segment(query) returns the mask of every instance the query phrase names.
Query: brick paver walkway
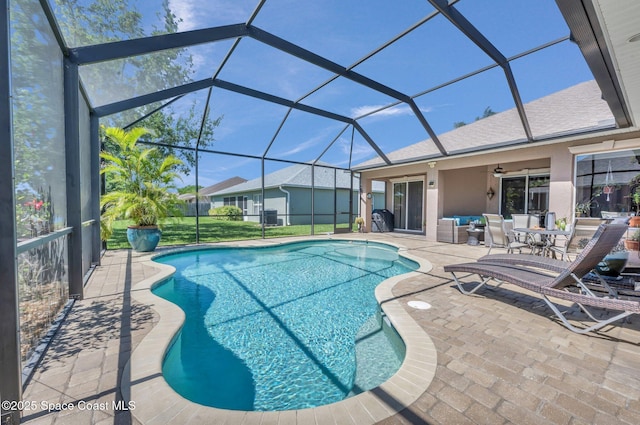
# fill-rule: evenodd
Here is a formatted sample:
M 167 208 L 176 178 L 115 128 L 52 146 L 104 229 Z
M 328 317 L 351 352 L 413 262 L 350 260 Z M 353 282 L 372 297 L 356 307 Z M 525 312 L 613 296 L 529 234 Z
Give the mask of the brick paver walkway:
M 403 300 L 421 300 L 433 305 L 429 310 L 406 309 L 433 339 L 438 353 L 438 365 L 435 378 L 427 391 L 413 405 L 382 423 L 387 424 L 582 424 L 640 424 L 640 317 L 633 317 L 629 322 L 596 335 L 581 336 L 572 333 L 551 318 L 551 312 L 538 297 L 517 291 L 510 285 L 495 290 L 481 290 L 478 296 L 462 296 L 442 269 L 442 265 L 476 258 L 486 253 L 486 248 L 426 242 L 423 237 L 390 233 L 381 234 L 354 235 L 350 237 L 386 240 L 407 246 L 412 254 L 426 258 L 434 264 L 433 270 L 426 275 L 404 281 L 396 286 L 393 293 Z M 136 422 L 130 411 L 114 409 L 113 403 L 124 403 L 120 382 L 129 383 L 126 365 L 132 350 L 158 320 L 154 310 L 131 301 L 130 289 L 135 283 L 154 274 L 154 269 L 142 263 L 148 256 L 123 250 L 108 251 L 87 285 L 85 299 L 76 303 L 25 391 L 24 400 L 39 403 L 34 411 L 25 411 L 23 421 L 29 424 L 128 424 Z M 41 409 L 43 403 L 72 403 L 85 409 L 50 411 Z

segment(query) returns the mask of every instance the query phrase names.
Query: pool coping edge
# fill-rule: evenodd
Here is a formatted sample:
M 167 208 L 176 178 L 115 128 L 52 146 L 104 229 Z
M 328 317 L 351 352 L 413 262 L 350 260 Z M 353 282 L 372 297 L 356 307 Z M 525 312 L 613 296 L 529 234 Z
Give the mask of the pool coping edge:
M 411 255 L 403 245 L 377 241 L 371 241 L 396 247 L 401 255 L 419 264 L 418 270 L 389 278 L 379 284 L 375 290 L 375 295 L 384 313 L 402 338 L 406 346 L 406 357 L 399 369 L 393 376 L 376 388 L 338 402 L 314 408 L 276 412 L 234 411 L 205 406 L 187 400 L 170 387 L 162 375 L 162 363 L 166 351 L 181 328 L 184 321 L 184 313 L 178 306 L 153 294 L 151 290 L 156 284 L 171 276 L 176 271 L 173 267 L 152 261 L 154 257 L 165 255 L 166 253 L 151 255 L 143 262 L 159 271 L 155 275 L 134 284 L 131 293 L 136 301 L 151 307 L 158 314 L 159 320 L 133 351 L 123 376 L 130 377 L 129 382 L 121 382 L 124 399 L 135 402 L 135 410 L 130 411 L 142 425 L 175 421 L 186 423 L 229 423 L 260 424 L 263 420 L 272 423 L 325 423 L 330 420 L 336 423 L 372 424 L 395 415 L 416 401 L 427 389 L 435 375 L 437 363 L 437 352 L 432 340 L 411 316 L 398 298 L 393 295 L 392 288 L 399 282 L 429 272 L 433 267 L 427 260 Z M 292 241 L 264 242 L 249 245 L 233 243 L 216 244 L 215 247 L 261 247 L 288 244 Z M 326 240 L 367 241 L 362 239 L 350 239 L 342 237 L 327 237 Z M 181 248 L 180 251 L 213 247 L 202 245 L 196 247 Z

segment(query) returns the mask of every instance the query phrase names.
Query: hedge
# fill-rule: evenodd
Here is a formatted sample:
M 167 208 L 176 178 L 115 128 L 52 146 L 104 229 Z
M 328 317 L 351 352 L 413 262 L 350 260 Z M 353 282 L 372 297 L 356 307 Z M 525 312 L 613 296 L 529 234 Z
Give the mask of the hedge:
M 242 209 L 236 206 L 222 206 L 209 210 L 209 215 L 213 217 L 218 220 L 229 221 L 243 221 L 243 214 Z

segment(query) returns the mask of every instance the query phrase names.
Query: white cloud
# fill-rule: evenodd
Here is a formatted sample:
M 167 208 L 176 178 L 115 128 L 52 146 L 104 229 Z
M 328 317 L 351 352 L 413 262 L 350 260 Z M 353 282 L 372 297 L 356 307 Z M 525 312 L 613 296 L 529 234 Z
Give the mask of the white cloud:
M 411 114 L 411 109 L 406 105 L 400 105 L 389 108 L 383 109 L 373 114 L 378 117 L 393 116 Z M 351 109 L 351 116 L 358 117 L 369 114 L 384 107 L 386 105 L 366 105 L 357 107 Z
M 335 136 L 334 132 L 336 127 L 330 127 L 322 130 L 315 136 L 311 137 L 305 141 L 297 144 L 289 150 L 275 153 L 279 142 L 286 142 L 285 139 L 281 140 L 276 139 L 274 146 L 271 151 L 273 154 L 268 156 L 279 157 L 286 157 L 294 155 L 312 148 L 316 148 L 320 147 L 320 149 L 317 153 L 325 149 Z M 309 159 L 316 159 L 314 158 L 306 158 Z
M 325 139 L 320 137 L 316 137 L 311 139 L 304 142 L 298 144 L 291 149 L 284 152 L 279 153 L 275 156 L 280 157 L 284 157 L 291 156 L 317 145 L 321 139 Z
M 351 147 L 351 139 L 346 137 L 342 137 L 336 142 L 342 153 L 348 156 L 350 152 L 353 157 L 370 154 L 372 152 L 372 148 L 367 144 L 360 143 L 354 140 L 353 147 Z
M 413 112 L 409 105 L 403 104 L 383 109 L 371 115 L 371 117 L 380 118 L 384 118 L 396 116 L 408 115 L 412 115 Z M 351 117 L 358 117 L 374 112 L 387 105 L 365 105 L 358 107 L 352 108 L 351 113 Z M 424 113 L 430 112 L 433 108 L 419 108 Z
M 356 164 L 377 155 L 368 143 L 362 143 L 354 140 L 353 148 L 351 148 L 351 142 L 350 137 L 346 137 L 342 136 L 336 142 L 337 147 L 339 150 L 340 154 L 332 149 L 326 154 L 330 156 L 329 162 L 336 166 L 343 166 L 345 167 L 349 165 L 349 158 L 351 155 L 351 165 Z
M 198 23 L 196 16 L 197 5 L 195 0 L 169 0 L 169 6 L 179 22 L 179 31 L 187 31 L 198 27 Z
M 249 5 L 233 0 L 216 0 L 212 1 L 190 0 L 169 0 L 169 6 L 172 11 L 181 22 L 179 24 L 179 31 L 187 31 L 200 28 L 241 23 L 246 22 L 250 15 L 251 9 Z

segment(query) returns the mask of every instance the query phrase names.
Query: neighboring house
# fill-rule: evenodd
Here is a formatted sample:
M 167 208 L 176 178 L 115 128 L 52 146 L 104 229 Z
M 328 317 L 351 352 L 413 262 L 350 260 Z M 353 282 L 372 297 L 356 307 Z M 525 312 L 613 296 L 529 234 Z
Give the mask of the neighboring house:
M 227 205 L 235 205 L 242 209 L 245 221 L 261 222 L 263 208 L 265 213 L 265 224 L 290 225 L 311 224 L 312 200 L 312 169 L 311 165 L 296 164 L 264 176 L 264 200 L 262 196 L 263 183 L 260 177 L 216 192 L 212 197 L 212 208 Z M 359 180 L 354 177 L 352 185 L 350 172 L 326 167 L 319 164 L 313 167 L 314 196 L 315 224 L 343 223 L 349 223 L 350 219 L 349 193 L 352 193 L 352 213 L 357 216 L 358 208 Z M 384 194 L 375 193 L 379 203 L 383 206 Z
M 558 218 L 565 217 L 571 222 L 577 204 L 589 203 L 588 215 L 595 216 L 613 212 L 623 214 L 631 209 L 629 180 L 640 173 L 637 151 L 640 145 L 637 133 L 616 132 L 614 118 L 595 81 L 588 81 L 525 104 L 533 141 L 527 141 L 515 109 L 507 110 L 437 136 L 450 156 L 443 157 L 434 143 L 429 139 L 387 154 L 389 160 L 403 164 L 391 167 L 374 160 L 357 165 L 353 171 L 360 171 L 362 191 L 369 191 L 372 181 L 385 181 L 387 186 L 386 206 L 394 215 L 396 229 L 426 234 L 427 240 L 436 240 L 438 219 L 455 215 L 478 215 L 484 213 L 501 213 L 507 218 L 516 213 L 543 214 L 552 210 Z M 360 208 L 366 220 L 374 207 L 366 198 Z M 473 152 L 494 145 L 492 150 Z M 608 195 L 602 192 L 608 180 Z
M 212 195 L 219 191 L 227 188 L 247 181 L 246 179 L 236 176 L 214 184 L 200 189 L 198 193 L 200 200 L 198 207 L 199 216 L 208 215 L 208 211 L 212 208 L 211 201 Z M 195 208 L 196 204 L 195 202 L 196 198 L 195 194 L 182 194 L 177 198 L 184 200 L 187 204 L 185 210 L 185 216 L 195 216 L 196 210 Z
M 214 193 L 232 186 L 234 186 L 247 181 L 246 179 L 236 176 L 203 188 L 199 190 L 199 196 L 201 200 L 208 200 Z M 183 194 L 178 197 L 188 203 L 195 203 L 195 194 Z

